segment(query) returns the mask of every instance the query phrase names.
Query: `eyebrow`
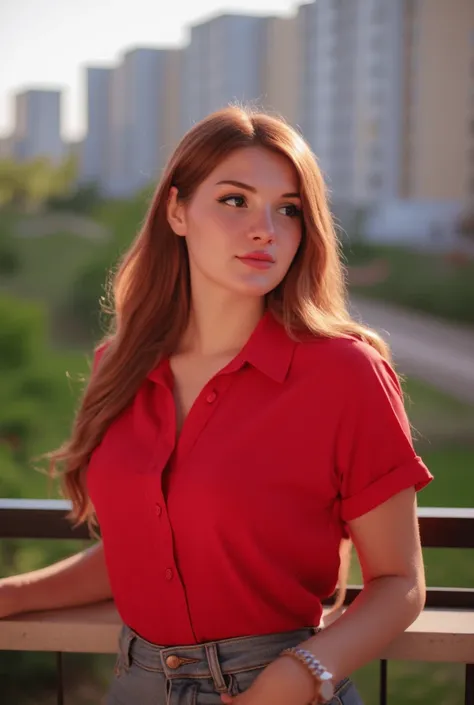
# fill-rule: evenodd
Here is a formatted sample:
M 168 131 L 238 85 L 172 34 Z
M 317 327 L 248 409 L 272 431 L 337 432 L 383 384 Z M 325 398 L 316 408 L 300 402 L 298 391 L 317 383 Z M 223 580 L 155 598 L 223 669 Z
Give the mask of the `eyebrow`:
M 216 183 L 216 185 L 231 185 L 253 193 L 257 193 L 257 189 L 252 186 L 239 181 L 233 180 L 223 180 Z M 282 196 L 284 198 L 300 198 L 300 194 L 296 192 L 283 193 Z

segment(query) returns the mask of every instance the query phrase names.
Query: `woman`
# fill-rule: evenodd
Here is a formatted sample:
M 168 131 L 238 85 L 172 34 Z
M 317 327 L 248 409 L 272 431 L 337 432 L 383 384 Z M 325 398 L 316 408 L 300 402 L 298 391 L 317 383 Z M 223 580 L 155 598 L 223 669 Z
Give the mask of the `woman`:
M 360 704 L 349 674 L 381 653 L 382 649 L 415 620 L 425 601 L 424 575 L 417 525 L 415 495 L 432 477 L 413 449 L 399 384 L 382 339 L 349 318 L 336 238 L 319 169 L 307 145 L 295 131 L 275 118 L 231 107 L 209 116 L 185 135 L 166 169 L 141 232 L 122 262 L 114 286 L 115 326 L 97 350 L 92 377 L 78 412 L 70 441 L 52 456 L 52 465 L 63 464 L 65 488 L 79 523 L 97 517 L 102 539 L 93 549 L 39 572 L 3 581 L 3 613 L 92 602 L 113 595 L 124 624 L 116 670 L 107 701 L 108 705 L 210 705 L 221 702 L 248 705 Z M 322 630 L 322 604 L 347 573 L 347 537 L 355 544 L 364 576 L 364 590 L 343 615 Z

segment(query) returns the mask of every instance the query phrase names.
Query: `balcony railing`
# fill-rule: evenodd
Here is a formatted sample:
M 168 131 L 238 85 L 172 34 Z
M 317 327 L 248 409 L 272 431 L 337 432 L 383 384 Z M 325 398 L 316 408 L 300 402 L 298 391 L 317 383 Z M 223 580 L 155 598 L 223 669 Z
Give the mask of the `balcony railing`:
M 388 663 L 390 659 L 416 661 L 461 663 L 465 665 L 465 682 L 464 705 L 474 705 L 474 588 L 428 588 L 426 608 L 413 625 L 389 645 L 380 659 L 380 705 L 388 705 L 387 693 Z M 47 651 L 56 653 L 58 683 L 57 692 L 57 705 L 64 704 L 63 653 L 115 653 L 121 624 L 113 601 L 83 607 L 16 616 L 0 621 L 0 650 Z M 65 518 L 70 506 L 68 502 L 56 500 L 24 500 L 0 499 L 0 539 L 14 538 L 27 539 L 90 539 L 85 526 L 74 530 Z M 474 509 L 420 508 L 418 512 L 423 547 L 438 548 L 474 548 Z M 345 602 L 351 603 L 360 591 L 361 586 L 350 586 Z

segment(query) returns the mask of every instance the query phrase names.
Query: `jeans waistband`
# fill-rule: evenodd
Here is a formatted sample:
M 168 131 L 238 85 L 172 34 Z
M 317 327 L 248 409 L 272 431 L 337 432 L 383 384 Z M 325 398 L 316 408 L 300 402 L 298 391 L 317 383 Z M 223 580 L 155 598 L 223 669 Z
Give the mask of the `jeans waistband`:
M 145 670 L 163 673 L 167 679 L 185 678 L 202 679 L 212 678 L 217 688 L 223 692 L 226 688 L 224 676 L 263 667 L 278 657 L 282 650 L 306 640 L 321 630 L 319 627 L 308 627 L 294 631 L 255 636 L 240 637 L 191 645 L 166 647 L 150 643 L 141 637 L 129 627 L 125 625 L 122 629 L 120 637 L 120 654 L 123 665 L 127 670 L 134 661 Z

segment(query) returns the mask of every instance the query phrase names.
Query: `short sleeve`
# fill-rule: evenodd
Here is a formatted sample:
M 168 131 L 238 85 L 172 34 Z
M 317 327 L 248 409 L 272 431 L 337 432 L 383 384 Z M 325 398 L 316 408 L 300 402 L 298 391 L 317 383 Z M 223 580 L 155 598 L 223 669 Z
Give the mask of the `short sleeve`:
M 401 491 L 410 487 L 420 490 L 434 478 L 414 450 L 410 426 L 404 406 L 403 396 L 396 373 L 389 363 L 375 350 L 364 343 L 354 343 L 344 377 L 347 388 L 345 392 L 346 401 L 337 440 L 337 467 L 339 475 L 341 503 L 341 519 L 346 522 L 365 514 Z

